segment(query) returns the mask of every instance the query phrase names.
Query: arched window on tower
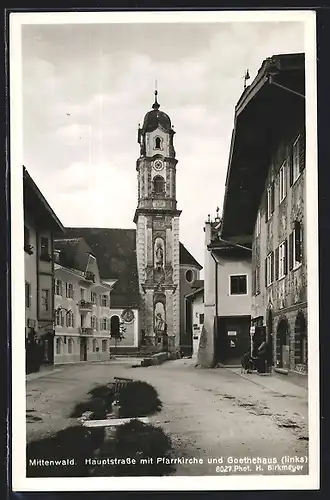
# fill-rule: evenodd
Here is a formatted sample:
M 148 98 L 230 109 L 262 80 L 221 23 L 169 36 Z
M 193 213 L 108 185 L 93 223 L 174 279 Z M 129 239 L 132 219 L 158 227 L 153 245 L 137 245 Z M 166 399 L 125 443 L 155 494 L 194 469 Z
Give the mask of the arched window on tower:
M 153 181 L 154 187 L 154 191 L 156 194 L 160 194 L 165 192 L 165 181 L 163 177 L 161 176 L 156 176 Z
M 158 137 L 155 137 L 154 145 L 154 149 L 158 149 L 161 150 L 162 148 L 162 138 L 157 136 Z

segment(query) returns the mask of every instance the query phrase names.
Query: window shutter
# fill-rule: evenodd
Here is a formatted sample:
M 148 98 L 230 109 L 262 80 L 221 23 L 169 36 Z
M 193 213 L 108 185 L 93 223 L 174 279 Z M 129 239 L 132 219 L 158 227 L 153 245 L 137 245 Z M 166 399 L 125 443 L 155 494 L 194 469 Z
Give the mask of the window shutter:
M 268 284 L 267 275 L 267 257 L 265 260 L 265 286 L 266 288 Z
M 284 275 L 287 275 L 288 271 L 288 261 L 287 257 L 288 251 L 288 242 L 289 241 L 285 240 L 284 245 Z
M 255 285 L 256 277 L 256 273 L 255 268 L 252 273 L 252 294 L 254 297 L 255 293 Z
M 66 281 L 66 296 L 68 299 L 68 284 Z
M 300 222 L 296 221 L 295 224 L 295 261 L 297 262 L 301 262 L 301 227 Z
M 275 251 L 275 280 L 278 280 L 279 276 L 279 247 L 277 247 Z
M 61 318 L 61 326 L 64 326 L 64 316 L 63 311 L 60 312 Z
M 293 239 L 294 233 L 292 232 L 289 236 L 289 246 L 288 250 L 289 266 L 289 270 L 292 270 L 293 268 Z
M 73 313 L 72 314 L 72 327 L 75 328 L 75 317 Z
M 266 189 L 265 204 L 265 220 L 267 223 L 268 219 L 268 210 L 269 212 L 268 205 L 268 192 Z
M 300 173 L 304 170 L 305 166 L 305 132 L 301 134 L 299 140 L 299 169 Z
M 293 184 L 293 147 L 291 147 L 289 158 L 289 181 L 291 187 Z
M 271 255 L 271 282 L 275 281 L 274 280 L 274 252 L 272 252 Z
M 274 211 L 275 199 L 275 184 L 273 181 L 271 188 L 271 213 L 275 212 Z

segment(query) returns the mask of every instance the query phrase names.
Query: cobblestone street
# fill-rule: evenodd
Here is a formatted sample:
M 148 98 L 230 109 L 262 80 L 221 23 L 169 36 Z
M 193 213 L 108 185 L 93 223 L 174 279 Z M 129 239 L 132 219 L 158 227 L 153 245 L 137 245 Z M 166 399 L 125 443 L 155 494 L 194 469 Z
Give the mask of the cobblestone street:
M 132 368 L 135 359 L 120 358 L 108 362 L 63 366 L 50 371 L 30 375 L 27 385 L 27 438 L 29 442 L 52 434 L 63 428 L 76 424 L 76 420 L 68 417 L 74 406 L 88 398 L 88 391 L 97 385 L 109 382 L 116 376 L 147 381 L 157 389 L 164 409 L 150 418 L 150 422 L 161 426 L 171 437 L 173 445 L 173 457 L 202 458 L 204 463 L 186 464 L 177 464 L 176 475 L 215 474 L 217 465 L 216 460 L 224 456 L 224 464 L 230 465 L 227 459 L 262 458 L 281 460 L 284 456 L 291 457 L 308 455 L 307 408 L 307 389 L 277 375 L 263 377 L 256 374 L 241 374 L 239 369 L 196 369 L 194 360 L 184 359 L 168 362 L 162 365 L 145 368 Z M 244 472 L 257 473 L 282 473 L 263 464 L 260 468 L 250 467 Z M 309 471 L 304 464 L 296 473 L 303 474 Z M 224 473 L 233 471 L 221 468 Z M 214 459 L 212 463 L 208 463 L 208 459 Z

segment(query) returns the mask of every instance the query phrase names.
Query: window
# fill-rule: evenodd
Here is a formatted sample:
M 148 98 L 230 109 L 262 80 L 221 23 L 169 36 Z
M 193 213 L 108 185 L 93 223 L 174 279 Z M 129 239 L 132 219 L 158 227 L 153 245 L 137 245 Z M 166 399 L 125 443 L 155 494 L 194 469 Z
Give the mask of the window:
M 102 352 L 107 352 L 107 340 L 102 340 Z
M 75 325 L 75 320 L 73 312 L 71 310 L 67 312 L 66 319 L 66 326 L 68 327 L 72 327 L 72 329 Z
M 287 273 L 287 241 L 283 241 L 279 246 L 277 250 L 277 253 L 278 257 L 276 257 L 276 269 L 275 274 L 276 274 L 275 278 L 278 279 L 282 279 Z M 277 265 L 278 267 L 278 272 L 277 269 Z
M 58 250 L 54 250 L 54 260 L 56 263 L 60 263 L 60 251 Z
M 86 293 L 86 289 L 85 288 L 81 288 L 81 300 L 85 300 Z
M 267 256 L 265 266 L 265 280 L 266 286 L 268 286 L 273 283 L 274 279 L 274 252 L 272 252 Z
M 273 182 L 267 190 L 267 196 L 266 200 L 267 208 L 266 212 L 267 216 L 267 220 L 269 220 L 271 217 L 273 213 L 274 209 L 274 184 Z
M 59 355 L 61 354 L 61 340 L 62 339 L 58 338 L 56 340 L 56 354 Z
M 97 301 L 97 294 L 95 292 L 91 291 L 91 300 L 92 304 L 94 304 L 95 305 Z
M 92 348 L 93 352 L 96 352 L 97 344 L 96 339 L 93 339 L 92 344 Z
M 107 330 L 107 320 L 106 318 L 102 318 L 100 322 L 100 329 L 103 330 Z
M 70 337 L 68 340 L 68 354 L 72 354 L 73 346 L 73 341 Z
M 30 308 L 31 304 L 31 284 L 29 282 L 25 282 L 25 306 L 26 308 Z
M 204 314 L 202 313 L 200 314 L 199 315 L 199 323 L 201 326 L 204 322 Z
M 153 183 L 154 185 L 154 192 L 158 194 L 164 193 L 165 191 L 165 182 L 164 178 L 160 176 L 156 176 L 154 179 Z
M 261 216 L 260 209 L 257 214 L 255 230 L 255 235 L 257 238 L 260 234 L 261 228 Z
M 60 309 L 56 309 L 55 312 L 55 326 L 61 326 L 61 311 Z
M 293 145 L 292 152 L 292 184 L 297 180 L 300 174 L 300 138 L 299 135 Z
M 230 276 L 230 295 L 243 295 L 247 294 L 247 275 L 234 275 Z
M 49 311 L 50 307 L 49 301 L 50 297 L 50 291 L 47 289 L 42 289 L 41 292 L 41 307 L 42 311 L 47 312 Z
M 28 229 L 25 225 L 24 227 L 24 247 L 27 248 L 30 244 L 30 232 L 29 227 Z
M 192 282 L 194 278 L 194 274 L 192 270 L 191 271 L 190 269 L 186 271 L 185 276 L 187 282 L 190 283 Z
M 69 298 L 73 299 L 74 297 L 74 287 L 72 283 L 66 283 L 66 297 Z
M 62 286 L 62 281 L 59 279 L 57 279 L 55 283 L 55 294 L 59 296 L 62 296 L 63 291 Z
M 49 254 L 49 242 L 48 238 L 44 237 L 41 237 L 40 250 L 41 256 L 48 256 Z
M 101 294 L 101 306 L 103 307 L 107 307 L 108 305 L 108 299 L 107 295 L 103 294 L 102 296 Z
M 159 137 L 155 137 L 155 142 L 154 149 L 162 149 L 162 139 Z
M 96 316 L 91 316 L 91 328 L 96 329 L 96 320 L 97 320 Z
M 300 222 L 296 221 L 295 223 L 293 232 L 289 236 L 289 270 L 295 269 L 301 265 L 303 258 L 303 234 L 302 227 Z
M 286 160 L 281 167 L 279 173 L 279 203 L 281 203 L 286 196 L 286 177 L 287 167 Z

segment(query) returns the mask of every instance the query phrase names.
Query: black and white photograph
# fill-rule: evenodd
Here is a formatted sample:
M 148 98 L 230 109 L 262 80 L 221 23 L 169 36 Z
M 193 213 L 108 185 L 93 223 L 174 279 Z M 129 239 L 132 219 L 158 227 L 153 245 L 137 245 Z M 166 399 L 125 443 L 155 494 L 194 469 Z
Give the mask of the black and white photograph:
M 12 299 L 12 445 L 14 490 L 42 491 L 317 489 L 319 484 L 318 308 L 316 66 L 315 14 L 311 11 L 259 11 L 149 12 L 27 12 L 10 14 L 10 147 Z

